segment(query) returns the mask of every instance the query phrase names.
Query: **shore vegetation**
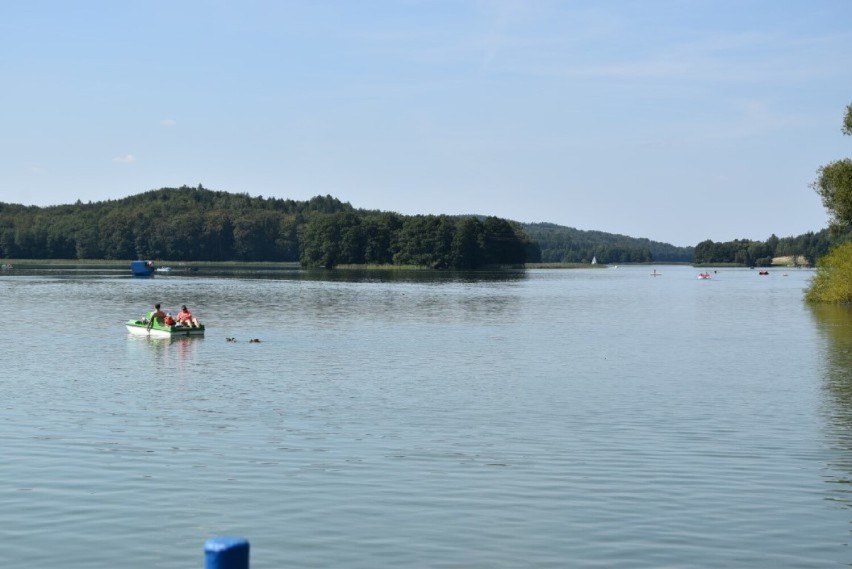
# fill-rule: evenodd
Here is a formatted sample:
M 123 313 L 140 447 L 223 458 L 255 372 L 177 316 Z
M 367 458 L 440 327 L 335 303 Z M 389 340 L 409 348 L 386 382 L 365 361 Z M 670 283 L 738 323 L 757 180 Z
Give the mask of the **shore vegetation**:
M 806 300 L 813 302 L 820 302 L 848 304 L 852 303 L 852 242 L 847 242 L 837 247 L 819 260 L 816 274 L 806 294 Z
M 811 186 L 820 196 L 826 209 L 831 217 L 830 231 L 836 234 L 844 234 L 848 237 L 819 260 L 817 272 L 806 294 L 806 299 L 812 302 L 819 302 L 852 304 L 852 241 L 849 237 L 852 226 L 852 159 L 848 158 L 834 161 L 819 168 L 817 172 L 817 178 Z M 843 135 L 852 136 L 852 103 L 846 109 L 841 129 Z

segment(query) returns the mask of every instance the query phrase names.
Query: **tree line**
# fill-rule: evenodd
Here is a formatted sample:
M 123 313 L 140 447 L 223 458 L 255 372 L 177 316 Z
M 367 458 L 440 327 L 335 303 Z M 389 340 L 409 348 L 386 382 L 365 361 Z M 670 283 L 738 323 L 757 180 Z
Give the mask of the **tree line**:
M 474 216 L 421 215 L 403 216 L 395 213 L 373 212 L 358 214 L 354 212 L 339 212 L 333 214 L 317 215 L 308 220 L 301 235 L 301 263 L 306 266 L 330 267 L 347 264 L 411 265 L 442 269 L 473 269 L 484 266 L 523 264 L 528 261 L 535 262 L 539 256 L 535 244 L 531 243 L 517 223 L 495 217 L 487 217 L 482 220 Z
M 852 301 L 852 224 L 852 159 L 846 158 L 834 161 L 817 169 L 817 179 L 810 185 L 820 196 L 827 211 L 831 215 L 829 227 L 816 233 L 810 232 L 794 237 L 779 238 L 773 234 L 765 241 L 736 240 L 718 243 L 708 239 L 695 246 L 693 263 L 698 264 L 735 263 L 750 266 L 767 266 L 771 264 L 773 257 L 804 256 L 809 265 L 819 265 L 817 276 L 812 282 L 808 295 L 808 300 Z M 841 130 L 844 135 L 852 136 L 852 103 L 846 107 Z
M 737 264 L 753 267 L 771 266 L 773 258 L 788 256 L 794 257 L 803 256 L 811 266 L 815 265 L 818 259 L 826 254 L 835 246 L 852 238 L 852 232 L 846 230 L 824 229 L 815 233 L 810 232 L 797 236 L 779 238 L 773 234 L 765 241 L 742 239 L 724 242 L 715 242 L 711 240 L 705 240 L 695 246 L 693 264 Z
M 692 247 L 679 247 L 643 238 L 637 238 L 597 231 L 586 231 L 549 223 L 525 223 L 522 227 L 531 240 L 539 245 L 542 262 L 559 263 L 589 263 L 594 259 L 603 264 L 661 262 L 691 262 L 693 254 Z
M 392 213 L 359 210 L 331 196 L 318 196 L 306 201 L 258 197 L 184 186 L 154 190 L 122 199 L 94 203 L 41 207 L 0 203 L 0 258 L 75 259 L 161 259 L 173 261 L 193 261 L 300 262 L 307 267 L 370 263 L 425 266 L 435 268 L 473 269 L 489 265 L 514 265 L 538 258 L 537 249 L 517 223 L 494 217 L 408 216 Z
M 357 209 L 331 196 L 317 196 L 306 201 L 272 198 L 183 186 L 153 190 L 122 199 L 44 207 L 0 203 L 0 258 L 75 259 L 148 259 L 178 261 L 298 262 L 307 267 L 331 267 L 347 264 L 412 265 L 442 269 L 473 269 L 485 266 L 546 262 L 618 264 L 652 262 L 736 263 L 748 266 L 769 265 L 773 256 L 804 255 L 811 264 L 850 233 L 828 230 L 780 239 L 773 235 L 766 242 L 743 240 L 719 243 L 708 240 L 693 247 L 679 247 L 646 239 L 595 231 L 585 231 L 549 223 L 520 223 L 496 217 L 431 215 L 408 216 L 395 213 Z

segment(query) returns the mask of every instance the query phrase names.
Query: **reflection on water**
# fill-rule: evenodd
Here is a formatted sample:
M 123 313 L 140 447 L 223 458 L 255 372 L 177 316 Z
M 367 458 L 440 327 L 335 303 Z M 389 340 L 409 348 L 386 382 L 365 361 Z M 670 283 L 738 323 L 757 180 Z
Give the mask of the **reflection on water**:
M 839 305 L 821 304 L 808 304 L 818 324 L 818 329 L 827 342 L 824 353 L 826 366 L 825 370 L 827 386 L 841 407 L 848 409 L 852 418 L 852 307 Z
M 193 359 L 199 348 L 200 343 L 204 341 L 204 336 L 185 336 L 170 338 L 143 336 L 127 334 L 127 347 L 128 355 L 133 355 L 135 359 L 144 360 L 147 353 L 151 360 L 151 365 L 160 367 L 164 373 L 170 373 L 181 372 L 187 362 Z
M 399 283 L 412 283 L 493 282 L 525 280 L 529 272 L 519 269 L 511 269 L 488 271 L 438 271 L 409 269 L 387 270 L 365 269 L 304 269 L 292 264 L 282 264 L 282 266 L 269 266 L 257 267 L 236 265 L 232 267 L 223 266 L 199 269 L 192 271 L 176 270 L 166 273 L 158 273 L 148 279 L 163 282 L 180 279 L 203 279 L 220 277 L 250 279 L 294 281 L 337 282 L 363 283 L 368 282 Z M 110 277 L 135 281 L 143 280 L 130 274 L 129 270 L 112 266 L 46 266 L 17 268 L 14 273 L 3 276 L 65 278 L 81 279 Z
M 830 481 L 838 484 L 837 491 L 841 496 L 834 497 L 852 508 L 852 489 L 849 485 L 852 481 L 852 307 L 826 304 L 812 304 L 811 311 L 818 325 L 818 329 L 825 342 L 822 353 L 824 385 L 829 396 L 829 402 L 826 409 L 827 419 L 827 441 L 836 453 L 831 464 L 839 473 L 830 475 Z
M 411 282 L 436 284 L 458 282 L 504 282 L 524 280 L 527 274 L 524 270 L 481 271 L 434 271 L 412 270 L 390 270 L 348 269 L 346 270 L 309 270 L 299 273 L 298 278 L 305 280 L 360 283 L 367 282 L 402 283 Z

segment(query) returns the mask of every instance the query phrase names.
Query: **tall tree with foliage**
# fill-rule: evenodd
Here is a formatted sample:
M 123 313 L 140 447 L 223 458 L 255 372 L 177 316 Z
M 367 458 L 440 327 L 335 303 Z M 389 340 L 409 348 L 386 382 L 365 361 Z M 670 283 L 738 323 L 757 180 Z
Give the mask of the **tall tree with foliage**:
M 831 227 L 836 230 L 848 230 L 852 224 L 852 159 L 848 158 L 832 162 L 818 169 L 818 176 L 813 185 L 831 216 Z M 817 274 L 813 280 L 807 294 L 807 300 L 821 302 L 852 303 L 852 242 L 847 242 L 840 245 L 819 261 Z M 852 104 L 847 106 L 841 130 L 844 135 L 852 136 Z
M 852 224 L 852 159 L 846 158 L 829 163 L 819 168 L 817 172 L 818 176 L 812 186 L 822 198 L 823 204 L 831 215 L 832 226 L 847 227 Z M 844 135 L 852 136 L 852 104 L 847 106 L 841 131 Z

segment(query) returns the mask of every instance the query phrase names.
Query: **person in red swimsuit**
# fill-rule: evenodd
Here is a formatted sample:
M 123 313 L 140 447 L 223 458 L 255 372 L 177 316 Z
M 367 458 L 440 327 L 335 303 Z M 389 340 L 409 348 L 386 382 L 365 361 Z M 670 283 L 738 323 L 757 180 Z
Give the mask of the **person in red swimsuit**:
M 199 323 L 198 321 L 187 308 L 186 305 L 183 305 L 180 312 L 179 311 L 176 318 L 178 324 L 186 326 L 198 327 Z

